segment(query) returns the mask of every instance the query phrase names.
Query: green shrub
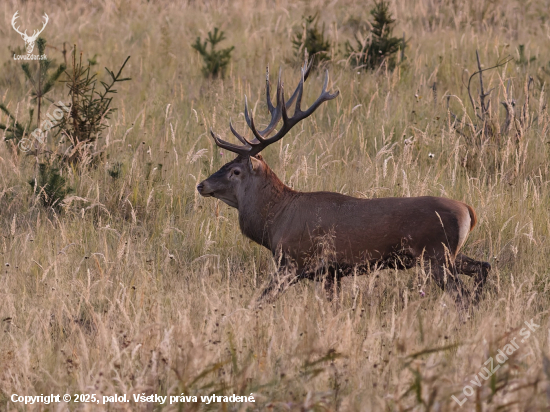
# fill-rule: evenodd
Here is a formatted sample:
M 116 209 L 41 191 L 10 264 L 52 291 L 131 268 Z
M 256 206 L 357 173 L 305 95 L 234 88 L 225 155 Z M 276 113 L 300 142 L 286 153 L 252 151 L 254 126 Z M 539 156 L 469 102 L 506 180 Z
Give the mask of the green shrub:
M 325 29 L 324 24 L 320 31 L 318 27 L 318 15 L 316 14 L 312 16 L 303 17 L 302 31 L 296 33 L 295 37 L 292 41 L 296 56 L 301 62 L 305 49 L 311 56 L 316 57 L 317 62 L 329 59 L 330 49 L 330 42 L 325 38 L 324 33 Z
M 192 47 L 199 52 L 203 59 L 204 63 L 202 70 L 203 75 L 206 77 L 210 77 L 215 78 L 224 76 L 226 68 L 230 62 L 231 54 L 235 47 L 233 46 L 220 50 L 215 50 L 217 44 L 225 39 L 224 32 L 219 30 L 218 28 L 215 28 L 213 33 L 208 31 L 208 38 L 202 42 L 200 37 L 198 37 Z M 207 44 L 210 44 L 210 50 L 208 50 Z
M 5 130 L 6 134 L 4 140 L 7 142 L 13 140 L 18 144 L 21 140 L 33 130 L 32 124 L 34 112 L 34 109 L 30 108 L 27 122 L 23 122 L 19 121 L 15 115 L 11 113 L 7 106 L 0 102 L 0 110 L 5 113 L 8 117 L 8 121 L 4 124 L 0 124 L 0 129 Z
M 37 124 L 40 125 L 42 100 L 46 98 L 46 94 L 52 90 L 56 82 L 66 69 L 64 64 L 59 65 L 51 74 L 48 73 L 52 67 L 53 61 L 49 59 L 45 59 L 43 60 L 39 60 L 35 71 L 33 72 L 29 63 L 23 63 L 22 68 L 28 81 L 31 83 L 33 90 L 31 94 L 33 103 L 34 101 L 37 105 Z M 45 54 L 46 39 L 40 38 L 36 42 L 40 56 Z
M 58 167 L 52 164 L 46 163 L 39 163 L 38 173 L 36 178 L 29 181 L 29 183 L 33 189 L 33 192 L 37 194 L 41 204 L 47 208 L 52 208 L 57 211 L 60 211 L 61 207 L 61 203 L 72 190 L 67 184 L 66 179 L 61 175 Z
M 345 46 L 347 55 L 351 58 L 351 62 L 357 67 L 371 69 L 375 69 L 384 64 L 391 70 L 395 67 L 397 55 L 399 51 L 403 52 L 406 46 L 405 38 L 392 37 L 392 33 L 395 22 L 389 10 L 389 2 L 383 0 L 376 2 L 370 13 L 374 19 L 370 24 L 371 28 L 370 33 L 365 39 L 361 39 L 356 33 L 355 37 L 357 45 L 355 47 L 348 41 Z
M 95 56 L 84 65 L 82 64 L 82 53 L 77 61 L 75 45 L 73 52 L 72 69 L 65 71 L 66 78 L 65 82 L 69 90 L 71 109 L 69 115 L 64 117 L 58 124 L 59 132 L 69 139 L 71 147 L 63 151 L 62 160 L 72 164 L 81 161 L 85 158 L 93 161 L 98 153 L 90 153 L 88 149 L 101 135 L 102 131 L 107 127 L 106 122 L 116 109 L 111 107 L 113 95 L 118 92 L 114 89 L 115 83 L 131 80 L 131 78 L 122 78 L 122 72 L 130 57 L 128 56 L 116 74 L 105 66 L 105 68 L 110 77 L 108 82 L 100 81 L 103 91 L 97 84 L 98 80 L 95 74 L 90 73 L 92 67 L 95 63 Z
M 18 122 L 5 105 L 0 104 L 0 110 L 7 114 L 10 120 L 5 124 L 0 124 L 0 129 L 6 130 L 6 141 L 13 140 L 18 144 L 24 136 L 28 135 L 41 125 L 42 104 L 44 99 L 48 100 L 53 103 L 53 101 L 46 96 L 53 88 L 55 84 L 66 69 L 66 65 L 62 64 L 54 68 L 54 62 L 50 59 L 44 59 L 37 62 L 26 62 L 21 64 L 22 71 L 32 88 L 31 95 L 31 102 L 35 104 L 37 109 L 36 127 L 33 127 L 34 108 L 29 108 L 29 120 L 25 123 Z M 45 54 L 46 40 L 40 37 L 36 42 L 40 56 Z M 54 69 L 52 73 L 50 69 Z M 14 122 L 10 125 L 10 121 Z

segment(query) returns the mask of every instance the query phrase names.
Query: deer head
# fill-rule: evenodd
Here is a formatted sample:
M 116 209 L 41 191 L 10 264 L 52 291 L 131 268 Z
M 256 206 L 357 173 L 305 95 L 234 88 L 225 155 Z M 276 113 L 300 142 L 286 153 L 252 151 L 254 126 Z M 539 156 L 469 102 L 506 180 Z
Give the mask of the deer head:
M 310 115 L 324 102 L 333 99 L 338 96 L 338 92 L 331 94 L 327 91 L 328 81 L 328 69 L 326 72 L 324 84 L 321 94 L 313 104 L 306 110 L 301 110 L 301 104 L 304 83 L 309 75 L 312 65 L 312 61 L 308 64 L 307 59 L 301 70 L 301 80 L 289 100 L 285 102 L 280 71 L 277 87 L 276 97 L 277 105 L 273 106 L 270 93 L 269 68 L 267 69 L 266 84 L 267 107 L 271 115 L 271 120 L 268 126 L 263 130 L 257 130 L 252 116 L 249 112 L 246 95 L 244 112 L 246 121 L 255 138 L 249 141 L 234 129 L 231 122 L 229 126 L 232 134 L 244 145 L 240 146 L 224 141 L 211 130 L 211 134 L 217 146 L 237 154 L 237 158 L 227 164 L 196 187 L 201 195 L 215 197 L 236 208 L 240 209 L 239 199 L 244 199 L 247 193 L 254 193 L 257 185 L 265 185 L 266 178 L 277 179 L 259 154 L 263 149 L 284 137 L 296 124 Z M 283 123 L 277 133 L 271 137 L 267 137 L 274 131 L 281 118 Z M 293 104 L 295 104 L 293 117 L 289 117 L 288 112 Z
M 47 24 L 49 20 L 48 14 L 43 15 L 44 20 L 43 27 L 39 30 L 34 30 L 33 35 L 28 37 L 26 29 L 23 34 L 16 25 L 16 21 L 18 17 L 18 12 L 17 10 L 12 19 L 12 26 L 16 32 L 20 34 L 25 42 L 27 54 L 31 54 L 34 48 L 34 46 L 39 34 L 43 31 Z

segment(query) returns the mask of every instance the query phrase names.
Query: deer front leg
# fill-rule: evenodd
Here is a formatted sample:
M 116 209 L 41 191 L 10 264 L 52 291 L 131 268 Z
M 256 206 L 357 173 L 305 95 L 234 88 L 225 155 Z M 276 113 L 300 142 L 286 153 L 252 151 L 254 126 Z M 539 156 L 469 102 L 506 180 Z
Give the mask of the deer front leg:
M 330 302 L 332 302 L 334 298 L 338 298 L 338 296 L 341 291 L 341 278 L 336 267 L 331 266 L 328 268 L 328 272 L 324 278 L 324 288 L 327 300 Z
M 270 303 L 276 300 L 279 295 L 288 289 L 292 284 L 296 283 L 299 278 L 297 274 L 297 270 L 296 265 L 284 261 L 279 267 L 278 271 L 274 274 L 272 276 L 267 286 L 266 286 L 257 300 L 255 305 L 256 307 L 263 303 Z

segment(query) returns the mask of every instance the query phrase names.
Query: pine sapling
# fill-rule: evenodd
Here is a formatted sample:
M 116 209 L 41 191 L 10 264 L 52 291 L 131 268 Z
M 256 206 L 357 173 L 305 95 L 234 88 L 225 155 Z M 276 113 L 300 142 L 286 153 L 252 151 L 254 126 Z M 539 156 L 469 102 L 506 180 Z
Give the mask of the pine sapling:
M 36 127 L 33 127 L 33 119 L 35 110 L 31 107 L 29 110 L 29 117 L 27 122 L 23 123 L 18 121 L 4 104 L 0 104 L 0 110 L 8 116 L 8 122 L 5 124 L 0 124 L 0 128 L 6 131 L 5 141 L 14 140 L 19 144 L 23 138 L 41 125 L 43 100 L 45 99 L 53 103 L 53 100 L 48 98 L 47 94 L 53 89 L 55 84 L 66 69 L 66 67 L 63 63 L 55 68 L 54 63 L 51 59 L 46 59 L 35 62 L 26 62 L 21 64 L 22 71 L 32 87 L 31 96 L 31 102 L 36 104 L 36 111 L 37 115 L 36 122 Z M 45 55 L 46 40 L 40 37 L 36 43 L 38 47 L 38 51 L 40 55 Z
M 203 76 L 215 78 L 223 77 L 231 58 L 231 54 L 235 47 L 233 46 L 220 50 L 215 50 L 218 43 L 224 40 L 225 36 L 223 31 L 221 31 L 216 27 L 213 33 L 208 31 L 208 38 L 202 42 L 200 37 L 198 37 L 192 47 L 197 50 L 203 59 L 204 64 L 202 70 Z M 207 45 L 209 44 L 209 51 Z
M 116 74 L 105 66 L 105 68 L 110 77 L 109 81 L 100 81 L 101 87 L 97 86 L 98 79 L 95 74 L 91 74 L 91 68 L 94 63 L 92 58 L 86 65 L 82 61 L 82 55 L 77 59 L 75 45 L 72 62 L 72 68 L 65 71 L 66 78 L 65 82 L 68 88 L 71 101 L 71 108 L 69 116 L 64 117 L 58 124 L 60 132 L 67 136 L 71 143 L 72 150 L 64 152 L 71 154 L 65 156 L 64 160 L 70 163 L 82 160 L 87 148 L 99 138 L 102 132 L 107 126 L 106 121 L 116 109 L 111 107 L 113 96 L 118 91 L 113 87 L 118 83 L 131 80 L 131 78 L 122 78 L 122 72 L 130 57 L 128 56 Z
M 316 61 L 318 62 L 329 59 L 330 45 L 324 34 L 325 28 L 324 23 L 320 31 L 318 27 L 318 15 L 316 14 L 312 16 L 303 17 L 302 31 L 295 34 L 295 37 L 292 41 L 296 56 L 300 59 L 306 49 L 311 57 L 316 57 Z
M 355 47 L 348 41 L 345 46 L 347 54 L 356 67 L 360 68 L 375 69 L 384 64 L 391 70 L 395 67 L 397 54 L 400 50 L 402 55 L 406 46 L 406 42 L 404 38 L 391 37 L 395 23 L 389 10 L 389 1 L 382 0 L 374 3 L 376 4 L 370 12 L 374 20 L 370 23 L 371 29 L 369 35 L 364 39 L 356 34 L 355 37 L 357 43 Z
M 67 185 L 66 178 L 60 174 L 60 169 L 55 164 L 45 163 L 39 163 L 38 172 L 36 178 L 29 181 L 34 193 L 36 193 L 43 207 L 52 208 L 57 211 L 60 211 L 62 202 L 69 193 L 74 190 Z

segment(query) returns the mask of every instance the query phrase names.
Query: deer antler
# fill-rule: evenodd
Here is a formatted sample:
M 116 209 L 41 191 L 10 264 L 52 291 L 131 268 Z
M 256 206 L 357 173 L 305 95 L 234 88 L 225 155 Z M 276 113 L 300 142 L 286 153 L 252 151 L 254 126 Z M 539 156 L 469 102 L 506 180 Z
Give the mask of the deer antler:
M 274 108 L 271 101 L 269 77 L 269 69 L 267 70 L 266 87 L 267 102 L 268 108 L 271 114 L 271 120 L 268 126 L 264 130 L 258 131 L 255 126 L 254 121 L 248 109 L 247 99 L 245 95 L 245 119 L 249 127 L 252 131 L 255 137 L 252 141 L 249 141 L 235 130 L 230 121 L 230 130 L 244 146 L 238 146 L 230 143 L 223 140 L 211 130 L 211 134 L 217 146 L 243 156 L 253 156 L 259 153 L 266 147 L 276 142 L 286 135 L 297 123 L 310 115 L 324 102 L 333 99 L 338 96 L 339 92 L 331 94 L 327 91 L 329 76 L 327 69 L 324 84 L 321 94 L 313 104 L 305 111 L 301 111 L 301 101 L 303 93 L 303 85 L 309 74 L 312 66 L 312 61 L 308 64 L 307 59 L 301 70 L 301 79 L 296 89 L 286 104 L 285 104 L 283 86 L 281 80 L 281 72 L 279 72 L 279 77 L 277 87 L 277 104 Z M 275 128 L 282 117 L 283 125 L 273 137 L 266 138 Z M 293 116 L 289 118 L 287 112 L 296 100 Z
M 19 32 L 19 28 L 15 26 L 16 21 L 19 16 L 18 15 L 18 11 L 16 11 L 12 18 L 12 26 L 16 32 L 20 34 L 20 35 L 25 37 L 27 36 L 26 31 L 23 34 L 20 30 Z

